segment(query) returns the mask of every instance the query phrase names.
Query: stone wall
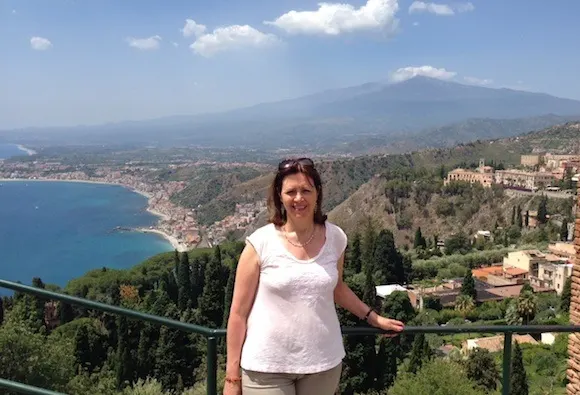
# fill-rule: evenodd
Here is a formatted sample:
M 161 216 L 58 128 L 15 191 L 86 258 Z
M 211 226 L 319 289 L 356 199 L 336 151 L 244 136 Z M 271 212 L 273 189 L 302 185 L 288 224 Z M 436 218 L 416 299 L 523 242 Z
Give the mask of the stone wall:
M 570 310 L 570 319 L 572 324 L 580 325 L 580 189 L 579 187 L 577 204 L 574 237 L 574 242 L 576 253 L 572 275 L 572 294 Z M 567 395 L 580 395 L 580 333 L 572 333 L 569 337 L 569 344 L 568 349 L 569 361 L 567 373 L 568 376 Z

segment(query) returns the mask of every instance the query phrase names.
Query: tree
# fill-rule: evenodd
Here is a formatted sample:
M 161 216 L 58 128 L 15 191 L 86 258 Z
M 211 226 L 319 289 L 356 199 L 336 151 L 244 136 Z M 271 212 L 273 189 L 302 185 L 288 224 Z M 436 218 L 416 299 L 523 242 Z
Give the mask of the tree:
M 517 206 L 516 221 L 516 225 L 520 230 L 523 226 L 523 224 L 522 211 L 520 205 Z
M 548 216 L 547 207 L 547 197 L 544 195 L 542 195 L 538 208 L 537 215 L 537 220 L 539 224 L 546 224 L 547 222 L 547 214 Z
M 396 283 L 401 284 L 405 282 L 405 277 L 403 261 L 403 257 L 395 247 L 394 236 L 390 230 L 381 230 L 376 240 L 376 245 L 374 255 L 374 270 L 379 272 L 378 279 L 379 283 L 384 284 L 392 284 Z
M 198 307 L 202 318 L 206 324 L 213 328 L 217 328 L 221 327 L 224 315 L 224 305 L 225 291 L 222 285 L 221 272 L 222 274 L 221 252 L 218 245 L 214 251 L 214 257 L 207 266 L 205 273 L 205 278 L 203 291 L 199 299 L 199 303 Z
M 380 391 L 392 386 L 397 376 L 399 359 L 402 359 L 401 351 L 398 344 L 400 339 L 394 338 L 391 339 L 387 338 L 381 338 L 379 345 L 379 350 L 377 356 L 375 390 Z
M 519 315 L 523 320 L 524 325 L 527 325 L 534 318 L 536 311 L 537 305 L 537 301 L 535 296 L 532 292 L 526 291 L 518 297 L 517 302 L 517 311 Z
M 435 359 L 423 365 L 417 374 L 405 372 L 398 376 L 393 386 L 388 393 L 390 395 L 428 394 L 447 395 L 481 395 L 486 394 L 481 390 L 474 387 L 474 383 L 468 379 L 465 369 L 461 364 L 440 359 Z
M 425 249 L 426 247 L 426 241 L 422 234 L 421 228 L 419 227 L 418 227 L 415 232 L 414 245 L 413 245 L 415 249 L 421 248 Z
M 4 306 L 3 299 L 4 298 L 0 297 L 0 326 L 2 326 L 4 319 Z
M 191 287 L 191 275 L 188 255 L 187 252 L 182 252 L 180 258 L 178 266 L 177 276 L 178 294 L 178 310 L 183 311 L 190 306 L 191 302 L 191 296 L 192 292 Z
M 469 297 L 474 301 L 477 299 L 477 292 L 475 286 L 475 281 L 472 274 L 472 271 L 468 269 L 464 278 L 461 289 L 460 293 L 461 295 L 465 295 Z
M 233 298 L 235 279 L 237 268 L 237 261 L 234 261 L 232 271 L 231 269 L 226 287 L 224 299 L 224 314 L 222 327 L 226 327 L 228 322 L 231 305 Z
M 562 224 L 560 230 L 560 240 L 563 241 L 567 241 L 568 237 L 568 224 L 566 220 L 562 220 Z
M 460 294 L 456 299 L 455 304 L 455 310 L 456 310 L 462 313 L 463 317 L 465 317 L 475 306 L 474 301 L 472 297 L 464 294 Z
M 365 227 L 364 234 L 362 241 L 362 262 L 361 264 L 364 270 L 366 266 L 370 266 L 372 271 L 374 271 L 374 260 L 376 241 L 377 235 L 374 224 L 370 218 L 367 218 L 367 223 Z
M 460 233 L 455 234 L 448 238 L 445 242 L 445 252 L 448 256 L 454 254 L 458 252 L 462 254 L 467 253 L 470 249 L 470 245 L 468 237 L 462 232 L 458 232 Z
M 412 348 L 411 354 L 407 371 L 411 373 L 416 373 L 421 367 L 424 362 L 431 359 L 432 353 L 429 345 L 423 333 L 418 333 L 415 337 Z
M 514 350 L 514 355 L 512 360 L 512 364 L 511 385 L 510 395 L 528 395 L 529 391 L 528 386 L 528 381 L 526 373 L 523 362 L 523 358 L 522 351 L 517 341 L 516 340 Z
M 528 228 L 529 226 L 529 210 L 526 210 L 524 222 L 525 227 Z
M 487 392 L 492 392 L 496 390 L 500 379 L 500 373 L 497 365 L 492 355 L 487 349 L 477 348 L 471 351 L 465 364 L 466 371 L 468 378 L 475 382 Z
M 72 321 L 75 317 L 74 312 L 72 306 L 68 303 L 62 301 L 60 302 L 59 303 L 59 314 L 60 324 L 62 325 Z
M 564 312 L 569 312 L 571 299 L 571 277 L 568 277 L 565 282 L 561 296 L 560 310 Z
M 194 257 L 192 261 L 191 268 L 191 276 L 190 280 L 191 286 L 191 294 L 190 298 L 192 303 L 191 308 L 198 308 L 198 299 L 201 294 L 203 289 L 204 279 L 204 273 L 203 262 L 199 257 Z
M 511 224 L 512 226 L 516 224 L 516 208 L 514 205 L 512 208 L 511 220 Z
M 82 370 L 86 369 L 90 373 L 92 372 L 93 366 L 91 366 L 92 357 L 91 356 L 91 350 L 88 332 L 86 325 L 81 325 L 78 329 L 75 336 L 75 357 L 76 365 L 82 369 Z
M 360 235 L 358 232 L 354 234 L 350 249 L 347 254 L 347 260 L 345 270 L 345 276 L 360 273 L 362 269 L 361 254 L 361 240 Z

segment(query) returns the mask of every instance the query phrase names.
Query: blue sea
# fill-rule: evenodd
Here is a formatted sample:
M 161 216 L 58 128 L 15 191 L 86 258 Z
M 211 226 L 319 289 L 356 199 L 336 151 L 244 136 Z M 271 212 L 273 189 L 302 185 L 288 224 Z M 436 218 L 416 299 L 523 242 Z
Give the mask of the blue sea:
M 157 218 L 146 211 L 147 202 L 146 198 L 120 186 L 81 183 L 24 181 L 0 181 L 0 261 L 0 278 L 30 284 L 33 277 L 39 276 L 44 282 L 64 286 L 70 280 L 87 272 L 104 266 L 110 268 L 128 268 L 158 253 L 172 250 L 172 246 L 164 239 L 157 235 L 134 232 L 112 232 L 116 226 L 129 227 L 141 227 L 156 224 Z M 0 288 L 0 294 L 7 293 Z
M 14 156 L 19 156 L 26 155 L 25 151 L 20 150 L 16 144 L 0 144 L 0 159 L 5 159 Z

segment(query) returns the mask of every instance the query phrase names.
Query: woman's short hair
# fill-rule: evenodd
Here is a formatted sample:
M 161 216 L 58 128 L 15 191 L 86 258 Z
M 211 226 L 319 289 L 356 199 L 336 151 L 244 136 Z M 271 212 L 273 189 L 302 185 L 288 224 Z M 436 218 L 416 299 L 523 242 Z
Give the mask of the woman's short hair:
M 308 158 L 301 158 L 299 159 L 287 159 L 279 163 L 277 172 L 269 188 L 268 202 L 269 222 L 277 226 L 281 226 L 285 224 L 287 220 L 287 216 L 282 204 L 281 197 L 282 185 L 284 178 L 290 175 L 301 173 L 308 177 L 312 181 L 317 192 L 317 202 L 314 214 L 314 222 L 318 224 L 324 224 L 328 216 L 322 213 L 322 204 L 323 194 L 321 177 L 316 169 L 312 160 Z

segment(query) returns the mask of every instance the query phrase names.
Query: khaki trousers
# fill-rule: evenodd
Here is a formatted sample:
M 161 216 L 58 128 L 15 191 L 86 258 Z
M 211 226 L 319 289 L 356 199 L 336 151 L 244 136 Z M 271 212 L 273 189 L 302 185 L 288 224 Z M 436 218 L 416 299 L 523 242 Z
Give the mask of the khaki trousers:
M 333 368 L 323 372 L 311 374 L 266 373 L 260 372 L 242 370 L 242 395 L 334 395 L 337 391 L 342 369 L 342 363 Z

